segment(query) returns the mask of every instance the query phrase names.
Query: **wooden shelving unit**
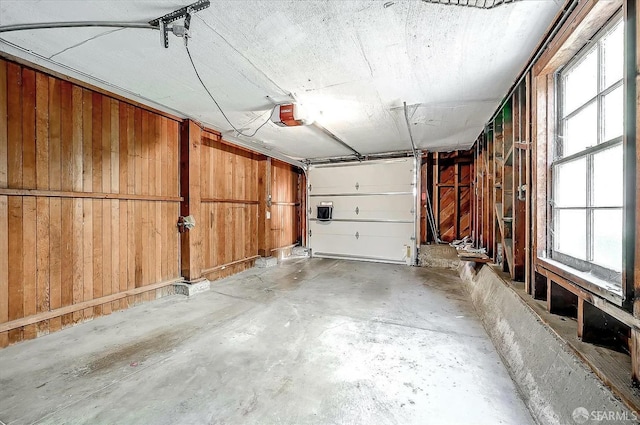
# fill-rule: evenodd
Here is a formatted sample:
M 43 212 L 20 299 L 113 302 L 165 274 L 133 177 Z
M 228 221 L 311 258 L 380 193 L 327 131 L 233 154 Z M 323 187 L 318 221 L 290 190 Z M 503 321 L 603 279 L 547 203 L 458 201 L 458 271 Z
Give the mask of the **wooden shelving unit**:
M 477 246 L 486 248 L 489 256 L 496 262 L 501 264 L 504 271 L 510 273 L 512 279 L 522 281 L 525 277 L 526 250 L 527 206 L 523 191 L 526 184 L 525 179 L 528 172 L 527 162 L 529 145 L 526 143 L 524 131 L 526 127 L 524 109 L 524 97 L 521 90 L 517 90 L 476 143 L 476 170 L 474 184 L 474 219 L 477 224 L 475 240 Z

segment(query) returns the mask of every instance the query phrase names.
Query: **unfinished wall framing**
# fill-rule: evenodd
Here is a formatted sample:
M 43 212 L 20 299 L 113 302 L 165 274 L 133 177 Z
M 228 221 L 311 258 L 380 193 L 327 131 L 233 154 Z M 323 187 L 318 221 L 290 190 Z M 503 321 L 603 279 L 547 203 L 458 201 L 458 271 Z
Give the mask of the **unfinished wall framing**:
M 574 318 L 577 334 L 581 339 L 628 352 L 630 356 L 629 364 L 596 365 L 588 355 L 583 357 L 606 383 L 613 386 L 617 394 L 632 406 L 639 401 L 629 386 L 640 378 L 640 346 L 638 342 L 640 313 L 635 296 L 640 278 L 637 267 L 640 262 L 640 252 L 636 246 L 636 236 L 640 230 L 636 192 L 639 185 L 636 127 L 637 113 L 636 79 L 639 66 L 636 62 L 636 25 L 637 13 L 634 2 L 597 2 L 581 0 L 577 2 L 548 45 L 516 87 L 476 142 L 474 155 L 475 171 L 473 186 L 473 233 L 476 246 L 486 248 L 490 257 L 515 281 L 525 281 L 524 289 L 532 297 L 544 302 L 549 312 Z M 563 265 L 551 258 L 552 182 L 553 144 L 557 138 L 557 72 L 614 16 L 622 10 L 624 16 L 626 41 L 624 85 L 625 89 L 624 167 L 626 184 L 622 284 L 622 295 L 618 296 L 593 283 L 587 274 Z M 622 376 L 619 369 L 627 369 Z
M 435 238 L 427 220 L 427 199 L 431 199 L 434 218 L 441 241 L 450 242 L 471 235 L 472 227 L 471 200 L 471 185 L 473 177 L 473 151 L 464 151 L 424 153 L 423 157 L 421 173 L 424 184 L 421 205 L 421 223 L 422 243 L 433 242 Z M 426 196 L 425 190 L 429 190 L 429 197 Z
M 300 241 L 298 186 L 301 178 L 293 167 L 274 162 L 263 155 L 232 146 L 213 130 L 204 130 L 195 122 L 173 117 L 75 81 L 70 81 L 10 60 L 0 59 L 0 348 L 171 293 L 173 283 L 184 280 L 216 279 L 249 267 L 258 255 L 260 244 L 269 243 L 268 252 Z M 267 216 L 266 193 L 260 197 L 268 171 L 278 197 L 275 227 Z M 176 223 L 180 215 L 195 214 L 197 227 L 180 235 Z M 261 218 L 274 236 L 267 238 L 258 231 Z

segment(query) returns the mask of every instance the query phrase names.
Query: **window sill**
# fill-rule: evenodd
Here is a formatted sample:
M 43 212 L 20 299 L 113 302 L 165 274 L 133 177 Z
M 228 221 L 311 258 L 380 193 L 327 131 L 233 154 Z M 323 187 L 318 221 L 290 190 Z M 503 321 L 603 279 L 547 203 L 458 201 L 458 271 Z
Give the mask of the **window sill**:
M 599 278 L 590 273 L 583 272 L 552 259 L 537 257 L 537 265 L 546 269 L 566 279 L 582 289 L 597 295 L 620 307 L 623 305 L 623 299 L 622 288 L 605 280 Z

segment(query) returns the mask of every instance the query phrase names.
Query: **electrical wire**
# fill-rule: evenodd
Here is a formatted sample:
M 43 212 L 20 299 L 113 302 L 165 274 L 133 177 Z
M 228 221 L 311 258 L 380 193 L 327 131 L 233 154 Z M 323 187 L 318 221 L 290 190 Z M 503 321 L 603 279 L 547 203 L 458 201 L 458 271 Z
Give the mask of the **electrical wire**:
M 194 71 L 200 83 L 206 92 L 219 110 L 226 121 L 233 129 L 236 132 L 240 135 L 251 138 L 255 136 L 259 130 L 267 124 L 270 120 L 271 113 L 269 114 L 269 118 L 257 128 L 253 133 L 249 134 L 243 133 L 240 129 L 236 128 L 227 116 L 215 98 L 209 90 L 200 75 L 194 62 L 187 44 L 185 44 L 185 48 L 191 64 Z

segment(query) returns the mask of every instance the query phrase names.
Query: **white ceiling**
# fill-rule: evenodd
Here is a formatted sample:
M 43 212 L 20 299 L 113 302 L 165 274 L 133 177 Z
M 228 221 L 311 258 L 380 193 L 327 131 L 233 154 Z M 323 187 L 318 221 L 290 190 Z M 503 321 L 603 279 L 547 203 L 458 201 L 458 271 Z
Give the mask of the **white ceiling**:
M 298 101 L 314 112 L 318 122 L 363 154 L 407 150 L 411 147 L 402 107 L 404 101 L 409 105 L 413 137 L 420 150 L 452 150 L 469 148 L 508 90 L 560 7 L 554 0 L 523 0 L 488 9 L 440 5 L 419 1 L 325 0 L 321 1 L 211 0 L 211 7 L 196 14 L 192 20 L 189 47 L 202 78 L 236 127 L 251 132 L 267 118 L 272 105 L 267 96 L 279 100 L 292 93 Z M 188 60 L 182 40 L 170 34 L 170 49 L 161 47 L 159 32 L 141 29 L 69 28 L 0 33 L 0 50 L 26 58 L 121 93 L 201 121 L 225 133 L 231 129 L 199 83 Z M 0 0 L 0 25 L 24 23 L 102 20 L 147 22 L 196 0 L 121 0 L 117 1 L 69 0 Z M 280 128 L 269 122 L 252 140 L 294 158 L 305 159 L 349 155 L 347 150 L 314 127 Z

